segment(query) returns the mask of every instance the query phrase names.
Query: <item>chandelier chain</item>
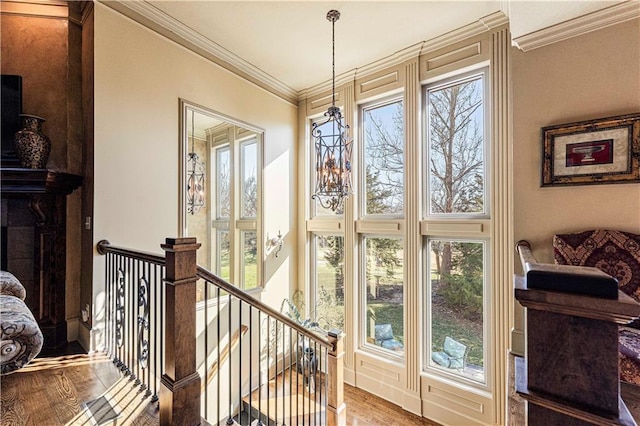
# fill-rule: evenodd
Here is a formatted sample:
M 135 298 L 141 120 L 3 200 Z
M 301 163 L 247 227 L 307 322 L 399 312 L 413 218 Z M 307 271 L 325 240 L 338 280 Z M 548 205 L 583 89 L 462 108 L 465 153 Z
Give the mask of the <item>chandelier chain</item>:
M 335 20 L 332 20 L 332 106 L 336 107 L 335 106 Z

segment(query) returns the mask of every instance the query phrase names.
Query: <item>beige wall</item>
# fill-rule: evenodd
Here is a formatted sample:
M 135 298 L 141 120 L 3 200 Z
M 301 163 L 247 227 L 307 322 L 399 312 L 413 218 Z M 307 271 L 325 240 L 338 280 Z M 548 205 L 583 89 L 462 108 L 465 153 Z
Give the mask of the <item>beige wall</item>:
M 287 237 L 287 244 L 278 258 L 268 257 L 265 266 L 266 290 L 258 296 L 277 307 L 288 291 L 297 272 L 295 263 L 289 260 L 295 249 L 296 238 L 288 235 L 295 232 L 296 183 L 294 177 L 295 144 L 297 108 L 120 15 L 100 3 L 95 4 L 95 195 L 94 242 L 106 238 L 114 244 L 159 253 L 164 237 L 177 236 L 179 231 L 178 208 L 179 97 L 265 129 L 264 182 L 264 233 L 275 234 L 280 229 Z M 94 312 L 98 315 L 104 312 L 102 302 L 104 257 L 96 255 L 94 265 Z M 99 318 L 95 320 L 93 344 L 100 341 Z
M 534 254 L 540 262 L 553 263 L 552 239 L 554 234 L 600 228 L 606 228 L 640 232 L 640 184 L 625 184 L 555 187 L 540 188 L 542 152 L 541 127 L 618 115 L 640 111 L 640 20 L 634 20 L 527 52 L 512 48 L 513 130 L 514 204 L 514 241 L 524 239 L 531 242 Z M 523 310 L 516 302 L 511 347 L 515 353 L 523 353 Z M 516 257 L 516 274 L 522 274 L 520 262 Z
M 512 49 L 514 200 L 514 232 L 516 241 L 520 239 L 529 240 L 539 261 L 553 262 L 552 241 L 553 234 L 598 228 L 610 228 L 640 232 L 640 184 L 624 184 L 540 188 L 542 152 L 541 127 L 631 113 L 640 111 L 640 20 L 634 20 L 527 52 Z

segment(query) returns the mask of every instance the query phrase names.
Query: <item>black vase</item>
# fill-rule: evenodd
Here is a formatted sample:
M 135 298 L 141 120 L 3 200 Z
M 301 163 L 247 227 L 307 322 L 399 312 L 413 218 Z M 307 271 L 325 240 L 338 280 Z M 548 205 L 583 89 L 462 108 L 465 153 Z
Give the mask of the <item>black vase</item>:
M 51 151 L 51 141 L 46 135 L 42 133 L 42 124 L 47 120 L 37 116 L 26 114 L 20 114 L 22 121 L 22 128 L 15 134 L 15 151 L 22 167 L 33 169 L 44 169 Z

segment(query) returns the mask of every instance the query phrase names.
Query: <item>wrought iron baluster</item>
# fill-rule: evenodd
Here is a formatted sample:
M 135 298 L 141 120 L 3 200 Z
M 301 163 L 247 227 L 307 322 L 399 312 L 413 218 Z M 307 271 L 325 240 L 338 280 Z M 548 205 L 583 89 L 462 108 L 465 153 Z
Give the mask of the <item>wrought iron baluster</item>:
M 140 280 L 138 303 L 139 307 L 142 308 L 142 315 L 139 316 L 138 320 L 139 324 L 138 339 L 138 352 L 140 368 L 144 371 L 146 370 L 149 356 L 149 339 L 148 335 L 149 329 L 149 283 L 147 278 L 143 277 Z
M 228 308 L 227 310 L 228 334 L 228 345 L 227 343 L 228 351 L 228 368 L 229 374 L 228 387 L 229 411 L 226 424 L 229 425 L 233 425 L 233 410 L 232 387 L 232 335 L 232 299 L 231 295 L 227 295 L 227 304 Z
M 204 405 L 205 419 L 209 418 L 208 417 L 208 408 L 209 402 L 208 381 L 209 373 L 208 375 L 209 361 L 209 355 L 208 326 L 209 322 L 208 317 L 208 307 L 209 293 L 210 285 L 206 280 L 203 284 L 204 286 L 204 351 L 203 349 L 204 357 L 204 374 L 205 378 L 204 397 Z
M 267 334 L 267 339 L 266 362 L 266 369 L 267 375 L 266 380 L 267 404 L 266 411 L 267 409 L 266 419 L 268 425 L 271 418 L 270 412 L 270 408 L 271 404 L 269 403 L 270 399 L 270 388 L 269 384 L 270 378 L 269 372 L 270 364 L 270 355 L 271 351 L 270 338 L 270 321 L 271 317 L 267 313 L 267 328 L 266 326 Z
M 242 365 L 242 354 L 243 326 L 242 315 L 243 309 L 243 304 L 242 300 L 238 300 L 239 305 L 238 309 L 239 311 L 238 315 L 239 331 L 239 343 L 238 364 L 238 368 L 239 372 L 238 377 L 238 423 L 242 424 L 243 401 L 242 398 L 242 374 L 243 370 Z
M 220 391 L 221 387 L 220 380 L 220 327 L 220 287 L 216 287 L 217 311 L 216 319 L 217 329 L 216 342 L 217 340 L 217 357 L 218 373 L 216 374 L 217 378 L 217 393 L 218 397 L 217 400 L 216 423 L 217 423 L 220 418 Z
M 257 425 L 260 426 L 262 425 L 262 417 L 263 419 L 262 410 L 262 370 L 261 366 L 262 362 L 262 333 L 261 312 L 262 311 L 258 310 L 258 335 L 259 351 L 258 355 L 259 359 L 258 366 L 258 421 Z
M 254 331 L 253 322 L 253 307 L 249 305 L 249 320 L 248 318 L 249 326 L 249 386 L 248 417 L 248 421 L 250 425 L 252 422 L 252 408 L 253 380 L 253 367 L 253 329 Z

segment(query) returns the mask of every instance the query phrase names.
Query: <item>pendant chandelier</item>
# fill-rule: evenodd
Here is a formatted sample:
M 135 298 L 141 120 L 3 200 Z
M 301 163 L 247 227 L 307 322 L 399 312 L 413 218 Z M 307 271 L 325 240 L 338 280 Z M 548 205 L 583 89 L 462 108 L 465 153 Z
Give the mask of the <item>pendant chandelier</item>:
M 325 113 L 326 120 L 312 124 L 312 136 L 314 140 L 316 164 L 316 172 L 315 191 L 311 198 L 317 200 L 322 207 L 330 209 L 334 211 L 341 210 L 345 197 L 351 193 L 351 158 L 352 142 L 348 136 L 349 126 L 344 124 L 340 109 L 335 104 L 335 22 L 340 18 L 340 13 L 336 10 L 330 10 L 325 18 L 332 23 L 332 104 Z
M 195 113 L 192 109 L 191 144 L 191 151 L 188 155 L 187 166 L 187 212 L 192 215 L 196 214 L 205 204 L 204 179 L 205 181 L 205 166 L 195 151 L 195 121 L 194 117 Z

